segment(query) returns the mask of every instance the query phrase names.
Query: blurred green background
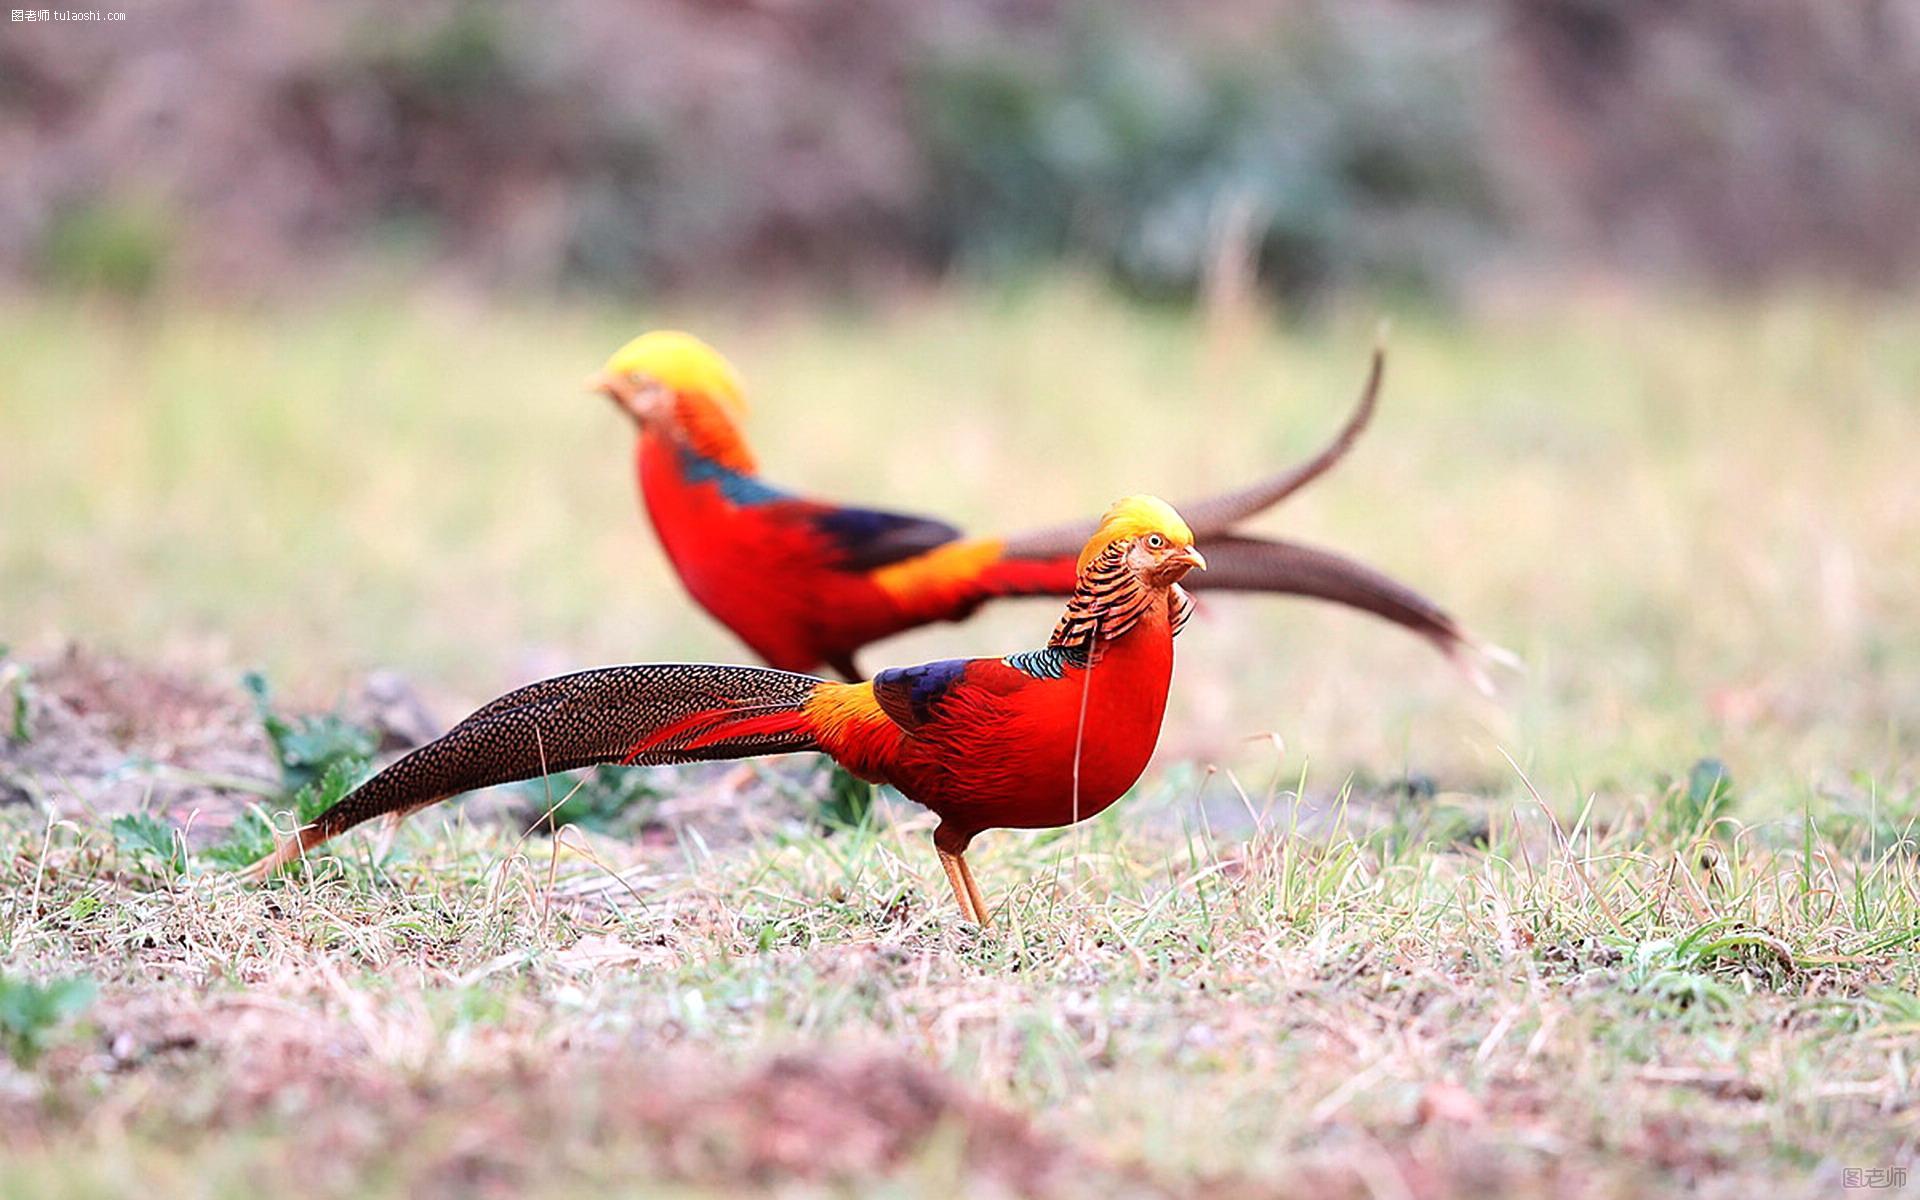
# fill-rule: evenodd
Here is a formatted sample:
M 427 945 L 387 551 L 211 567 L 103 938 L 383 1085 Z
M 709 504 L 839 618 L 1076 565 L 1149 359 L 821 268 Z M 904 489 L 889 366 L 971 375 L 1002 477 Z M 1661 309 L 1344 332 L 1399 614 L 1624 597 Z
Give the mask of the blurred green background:
M 137 294 L 189 284 L 193 294 L 304 296 L 349 264 L 540 295 L 580 288 L 632 298 L 691 288 L 731 295 L 789 286 L 813 294 L 968 276 L 1005 280 L 1073 261 L 1145 297 L 1190 298 L 1222 257 L 1250 262 L 1261 286 L 1296 299 L 1355 285 L 1453 297 L 1488 266 L 1590 269 L 1733 284 L 1809 276 L 1901 286 L 1920 262 L 1920 14 L 1897 0 L 1821 5 L 1510 0 L 1477 4 L 1237 0 L 1201 5 L 883 0 L 701 4 L 672 2 L 254 4 L 185 0 L 139 7 L 124 24 L 7 24 L 0 40 L 0 267 L 16 279 Z
M 1177 755 L 1272 765 L 1264 730 L 1331 777 L 1419 775 L 1465 789 L 1508 777 L 1503 745 L 1561 796 L 1654 791 L 1700 756 L 1721 756 L 1762 807 L 1911 801 L 1920 731 L 1919 346 L 1920 10 L 1909 4 L 1235 2 L 1201 6 L 914 2 L 681 4 L 571 0 L 545 6 L 165 3 L 114 25 L 0 27 L 0 640 L 38 651 L 67 639 L 219 675 L 262 664 L 295 695 L 321 702 L 380 664 L 412 673 L 448 715 L 516 680 L 595 661 L 742 656 L 680 596 L 635 508 L 625 425 L 578 382 L 628 335 L 663 322 L 703 331 L 743 367 L 769 474 L 815 492 L 1007 529 L 1093 511 L 1123 490 L 1196 495 L 1308 451 L 1340 421 L 1380 318 L 1395 319 L 1383 412 L 1350 463 L 1262 526 L 1337 545 L 1413 581 L 1530 665 L 1489 705 L 1405 636 L 1303 604 L 1221 599 L 1185 639 L 1170 747 Z M 1034 644 L 1052 622 L 1046 604 L 1015 604 L 875 650 L 871 664 Z

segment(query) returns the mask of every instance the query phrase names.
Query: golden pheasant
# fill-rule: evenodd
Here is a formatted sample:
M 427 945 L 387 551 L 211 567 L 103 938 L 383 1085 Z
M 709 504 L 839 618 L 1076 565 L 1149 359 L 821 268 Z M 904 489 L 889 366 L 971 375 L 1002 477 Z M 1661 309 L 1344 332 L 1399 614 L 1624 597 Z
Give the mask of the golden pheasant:
M 871 642 L 927 623 L 963 620 L 985 602 L 998 597 L 1069 594 L 1075 586 L 1075 554 L 1092 530 L 1078 523 L 1004 538 L 967 537 L 946 521 L 805 499 L 766 482 L 744 437 L 745 393 L 733 367 L 711 347 L 686 332 L 654 331 L 636 338 L 615 353 L 591 384 L 629 414 L 638 426 L 636 462 L 641 497 L 666 554 L 692 598 L 768 664 L 794 672 L 829 668 L 848 680 L 861 677 L 855 654 Z M 1327 600 L 1375 614 L 1423 636 L 1487 691 L 1481 656 L 1502 660 L 1505 652 L 1471 638 L 1449 614 L 1412 589 L 1365 565 L 1325 549 L 1233 532 L 1239 523 L 1284 499 L 1327 471 L 1346 453 L 1372 416 L 1382 376 L 1384 356 L 1376 350 L 1357 409 L 1333 441 L 1310 460 L 1249 486 L 1183 507 L 1213 569 L 1196 582 L 1205 588 L 1290 594 Z
M 764 667 L 674 664 L 616 666 L 567 675 L 523 687 L 486 704 L 440 737 L 399 759 L 331 807 L 249 871 L 261 878 L 353 826 L 380 815 L 395 818 L 467 790 L 595 764 L 669 764 L 807 751 L 823 753 L 860 778 L 891 785 L 941 818 L 932 840 L 964 915 L 984 925 L 989 911 L 963 856 L 972 838 L 985 829 L 1058 827 L 1100 814 L 1134 784 L 1155 749 L 1169 692 L 1174 640 L 1192 604 L 1178 582 L 1205 563 L 1188 526 L 1170 506 L 1150 496 L 1119 500 L 1105 515 L 1075 560 L 1075 582 L 1064 614 L 1044 648 L 1001 658 L 956 659 L 884 671 L 869 682 L 846 683 Z

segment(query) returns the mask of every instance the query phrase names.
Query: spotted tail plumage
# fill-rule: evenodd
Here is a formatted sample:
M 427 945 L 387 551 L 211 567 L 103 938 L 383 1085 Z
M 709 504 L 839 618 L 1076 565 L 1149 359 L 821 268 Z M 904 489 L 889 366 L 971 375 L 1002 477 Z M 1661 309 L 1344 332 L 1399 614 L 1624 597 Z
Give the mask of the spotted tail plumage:
M 818 748 L 804 707 L 824 681 L 811 676 L 763 668 L 696 664 L 641 664 L 589 670 L 530 684 L 491 701 L 438 738 L 397 760 L 334 805 L 247 871 L 254 878 L 264 877 L 332 837 L 377 816 L 400 816 L 465 791 L 596 764 L 658 765 L 813 750 Z

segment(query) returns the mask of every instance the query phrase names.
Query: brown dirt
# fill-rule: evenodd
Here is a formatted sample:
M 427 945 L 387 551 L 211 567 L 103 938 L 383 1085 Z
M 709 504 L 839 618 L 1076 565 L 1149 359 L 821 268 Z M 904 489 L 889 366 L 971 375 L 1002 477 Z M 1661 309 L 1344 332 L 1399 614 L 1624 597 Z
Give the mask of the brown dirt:
M 0 737 L 0 801 L 38 801 L 50 811 L 70 815 L 83 810 L 103 817 L 145 809 L 180 824 L 208 820 L 224 826 L 249 796 L 243 791 L 213 785 L 209 776 L 270 782 L 276 775 L 269 748 L 247 700 L 238 687 L 224 688 L 71 646 L 53 658 L 25 663 L 30 736 L 25 742 Z
M 481 1030 L 458 1059 L 421 1046 L 419 1060 L 383 1038 L 379 1019 L 332 1009 L 338 981 L 280 979 L 271 991 L 211 997 L 197 1005 L 149 994 L 104 998 L 93 1017 L 97 1037 L 56 1050 L 44 1064 L 45 1094 L 0 1096 L 0 1145 L 19 1151 L 137 1135 L 184 1149 L 234 1135 L 256 1135 L 278 1152 L 262 1158 L 262 1172 L 290 1172 L 308 1181 L 365 1179 L 404 1161 L 413 1195 L 493 1195 L 564 1183 L 570 1171 L 691 1184 L 731 1192 L 867 1185 L 902 1172 L 953 1178 L 956 1191 L 971 1195 L 1169 1197 L 1229 1200 L 1367 1196 L 1384 1180 L 1398 1180 L 1411 1196 L 1554 1194 L 1569 1178 L 1550 1160 L 1523 1166 L 1500 1152 L 1499 1134 L 1479 1107 L 1437 1114 L 1425 1096 L 1410 1107 L 1405 1135 L 1385 1145 L 1339 1119 L 1329 1123 L 1316 1146 L 1301 1148 L 1285 1181 L 1222 1177 L 1169 1179 L 1071 1143 L 912 1058 L 891 1052 L 830 1044 L 737 1065 L 707 1050 L 671 1046 L 645 1035 L 565 1040 L 536 1054 L 524 1038 Z M 1687 1123 L 1670 1122 L 1647 1131 L 1684 1167 L 1700 1158 L 1685 1150 Z
M 188 1141 L 238 1131 L 299 1130 L 287 1167 L 313 1180 L 431 1148 L 426 1188 L 434 1194 L 516 1189 L 586 1149 L 639 1160 L 621 1165 L 653 1177 L 717 1186 L 852 1182 L 945 1156 L 972 1185 L 1017 1195 L 1053 1195 L 1101 1180 L 1108 1195 L 1169 1195 L 1169 1189 L 1037 1130 L 1026 1117 L 971 1095 L 946 1076 L 898 1055 L 845 1049 L 786 1053 L 741 1069 L 693 1052 L 630 1042 L 566 1046 L 535 1059 L 520 1045 L 480 1038 L 469 1065 L 449 1070 L 437 1062 L 398 1071 L 351 1021 L 330 1022 L 293 1001 L 264 995 L 220 995 L 195 1008 L 149 995 L 103 1000 L 93 1017 L 98 1038 L 61 1049 L 44 1064 L 49 1096 L 0 1095 L 0 1143 L 22 1151 L 71 1135 L 76 1118 L 93 1136 L 118 1137 L 128 1128 Z M 92 1103 L 89 1081 L 106 1078 L 113 1103 Z

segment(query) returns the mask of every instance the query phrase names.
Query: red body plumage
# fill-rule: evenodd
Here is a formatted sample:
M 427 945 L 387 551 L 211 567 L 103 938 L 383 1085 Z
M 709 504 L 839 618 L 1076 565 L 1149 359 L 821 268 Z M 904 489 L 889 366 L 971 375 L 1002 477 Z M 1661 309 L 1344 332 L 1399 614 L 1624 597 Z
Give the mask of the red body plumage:
M 659 433 L 645 432 L 638 438 L 635 457 L 642 501 L 666 555 L 692 598 L 772 667 L 807 672 L 826 664 L 846 672 L 852 654 L 867 644 L 930 622 L 961 620 L 995 596 L 1070 593 L 1075 578 L 1073 554 L 1030 560 L 1007 559 L 994 541 L 948 535 L 947 539 L 874 566 L 863 565 L 842 531 L 860 532 L 839 518 L 850 510 L 778 493 L 750 472 L 726 465 L 726 455 L 709 446 L 704 453 Z
M 959 677 L 942 692 L 936 711 L 914 729 L 904 729 L 871 697 L 875 684 L 840 685 L 808 706 L 818 720 L 814 735 L 839 764 L 869 780 L 887 783 L 936 812 L 960 845 L 985 828 L 1054 828 L 1096 815 L 1122 796 L 1141 775 L 1154 753 L 1167 702 L 1173 662 L 1173 634 L 1166 601 L 1162 598 L 1124 636 L 1114 640 L 1090 667 L 1064 665 L 1058 677 L 1038 677 L 1001 659 L 973 659 L 957 665 Z

